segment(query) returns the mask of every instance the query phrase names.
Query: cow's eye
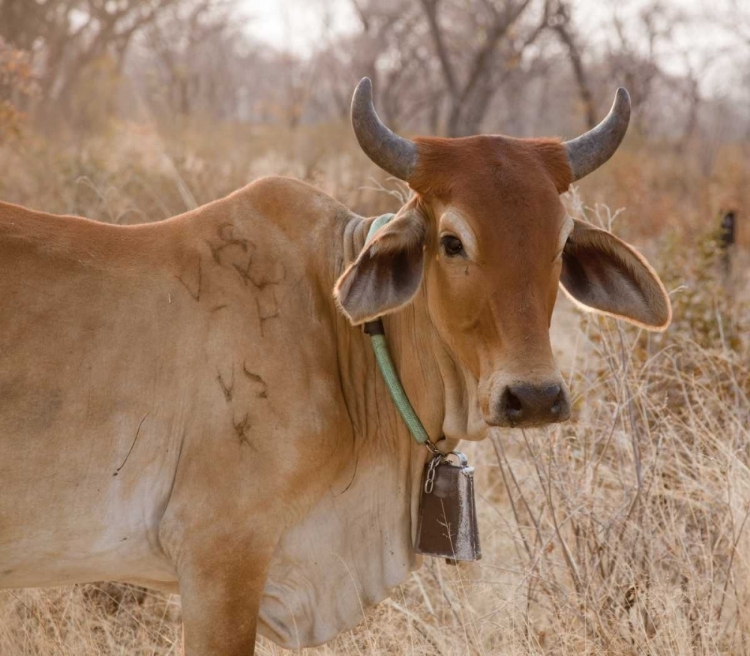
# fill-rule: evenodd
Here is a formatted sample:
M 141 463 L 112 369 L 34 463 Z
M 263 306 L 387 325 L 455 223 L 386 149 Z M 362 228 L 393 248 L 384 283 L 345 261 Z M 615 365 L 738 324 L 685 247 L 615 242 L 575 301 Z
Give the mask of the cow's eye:
M 465 253 L 462 242 L 454 236 L 450 235 L 446 235 L 441 238 L 441 245 L 445 253 L 449 257 L 465 256 Z

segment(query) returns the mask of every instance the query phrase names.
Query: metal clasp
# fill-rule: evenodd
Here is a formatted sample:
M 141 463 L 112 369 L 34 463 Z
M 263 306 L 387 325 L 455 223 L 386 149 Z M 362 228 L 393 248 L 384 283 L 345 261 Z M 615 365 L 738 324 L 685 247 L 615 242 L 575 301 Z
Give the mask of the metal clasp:
M 443 456 L 443 454 L 436 446 L 431 440 L 427 439 L 424 443 L 427 449 L 431 452 L 434 457 Z
M 425 479 L 424 492 L 430 494 L 434 488 L 434 483 L 437 467 L 443 462 L 450 463 L 449 456 L 455 456 L 458 461 L 458 467 L 467 467 L 468 463 L 466 456 L 462 452 L 454 451 L 444 454 L 437 449 L 431 442 L 426 443 L 432 447 L 433 457 L 429 463 Z
M 444 458 L 444 454 L 438 449 L 432 441 L 428 439 L 424 444 L 433 456 L 429 464 L 425 479 L 424 492 L 428 494 L 431 493 L 434 488 L 434 481 L 436 468 Z
M 438 454 L 433 457 L 429 464 L 425 479 L 424 492 L 429 495 L 434 490 L 434 480 L 437 467 L 443 459 L 442 453 L 438 452 Z

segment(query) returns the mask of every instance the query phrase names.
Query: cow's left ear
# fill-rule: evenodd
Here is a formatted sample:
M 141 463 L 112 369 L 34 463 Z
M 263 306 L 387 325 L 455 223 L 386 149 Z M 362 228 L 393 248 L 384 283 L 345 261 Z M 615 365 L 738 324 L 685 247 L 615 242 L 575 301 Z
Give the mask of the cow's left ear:
M 411 301 L 419 288 L 423 273 L 424 249 L 428 226 L 426 218 L 414 206 L 407 206 L 379 231 L 377 235 L 362 251 L 355 262 L 341 275 L 334 288 L 334 296 L 343 312 L 354 325 L 375 319 L 379 316 L 393 312 Z
M 563 262 L 560 283 L 563 289 L 572 300 L 584 308 L 623 319 L 652 331 L 664 331 L 671 321 L 671 306 L 669 298 L 661 281 L 643 256 L 630 246 L 610 233 L 574 219 L 574 228 L 563 250 Z

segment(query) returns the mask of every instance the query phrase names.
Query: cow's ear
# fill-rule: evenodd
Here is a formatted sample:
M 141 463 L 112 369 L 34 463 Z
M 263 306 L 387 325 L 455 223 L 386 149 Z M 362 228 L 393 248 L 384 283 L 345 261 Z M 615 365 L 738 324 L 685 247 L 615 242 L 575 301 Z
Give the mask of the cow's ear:
M 563 250 L 563 262 L 560 283 L 563 289 L 572 300 L 584 308 L 623 319 L 652 331 L 664 331 L 671 321 L 671 306 L 669 298 L 661 281 L 643 256 L 630 246 L 610 233 L 574 219 L 574 228 Z
M 425 241 L 428 227 L 427 220 L 417 209 L 407 206 L 377 233 L 376 237 L 365 247 L 354 263 L 349 266 L 336 283 L 334 295 L 344 314 L 356 325 L 394 311 L 409 303 L 419 288 L 422 279 Z

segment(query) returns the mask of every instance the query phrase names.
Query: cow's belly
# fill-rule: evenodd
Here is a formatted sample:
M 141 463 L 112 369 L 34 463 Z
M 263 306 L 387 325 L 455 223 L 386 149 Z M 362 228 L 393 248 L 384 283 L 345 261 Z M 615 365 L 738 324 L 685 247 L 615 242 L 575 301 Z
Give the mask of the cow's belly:
M 168 501 L 179 457 L 189 400 L 181 400 L 180 394 L 148 385 L 149 378 L 131 375 L 107 377 L 94 374 L 71 377 L 61 386 L 58 378 L 34 375 L 39 369 L 16 365 L 0 369 L 0 587 L 44 586 L 96 580 L 173 579 L 174 574 L 158 540 L 158 526 Z M 71 360 L 88 368 L 84 352 Z M 58 371 L 65 367 L 62 357 L 51 368 Z M 145 380 L 142 391 L 133 380 Z
M 56 532 L 51 531 L 46 534 L 29 535 L 26 539 L 0 547 L 0 588 L 45 587 L 99 581 L 122 581 L 170 591 L 176 590 L 176 576 L 168 561 L 152 545 L 146 531 L 141 530 L 137 532 L 130 529 L 127 544 L 109 534 L 81 534 L 75 539 L 64 536 L 58 541 Z
M 151 436 L 141 435 L 125 461 L 130 444 L 113 436 L 97 440 L 83 432 L 77 435 L 71 430 L 67 439 L 42 433 L 0 437 L 0 587 L 34 587 L 100 580 L 133 580 L 163 582 L 175 580 L 174 572 L 158 542 L 158 524 L 167 502 L 178 450 L 166 443 L 162 453 L 156 453 Z
M 31 282 L 18 287 L 36 302 L 19 305 L 17 288 L 0 286 L 0 306 L 10 308 L 0 319 L 0 587 L 44 586 L 96 580 L 172 581 L 175 575 L 158 541 L 158 525 L 168 501 L 189 416 L 195 400 L 176 366 L 189 367 L 175 356 L 176 331 L 189 329 L 190 323 L 150 307 L 158 302 L 174 315 L 174 306 L 164 294 L 113 288 L 94 304 L 95 294 L 77 295 L 62 285 L 45 296 Z

